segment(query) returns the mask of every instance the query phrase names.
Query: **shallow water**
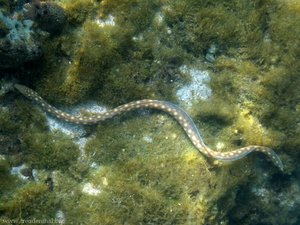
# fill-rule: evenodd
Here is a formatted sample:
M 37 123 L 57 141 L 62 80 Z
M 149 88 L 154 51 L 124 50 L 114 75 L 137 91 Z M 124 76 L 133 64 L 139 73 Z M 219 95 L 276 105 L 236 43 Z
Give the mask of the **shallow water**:
M 300 199 L 299 168 L 297 164 L 299 158 L 300 64 L 299 55 L 300 37 L 300 1 L 226 1 L 178 0 L 174 1 L 156 0 L 149 1 L 89 0 L 55 0 L 42 2 L 36 1 L 0 1 L 0 181 L 0 221 L 4 224 L 38 223 L 87 224 L 246 224 L 282 225 L 299 224 Z M 264 154 L 254 153 L 242 159 L 229 163 L 216 160 L 199 152 L 188 137 L 193 138 L 192 132 L 181 128 L 172 117 L 162 111 L 144 108 L 128 112 L 95 125 L 72 125 L 46 114 L 38 105 L 28 100 L 13 88 L 14 83 L 26 85 L 52 105 L 70 114 L 96 118 L 100 110 L 93 110 L 98 105 L 108 110 L 127 103 L 143 99 L 153 99 L 174 103 L 187 112 L 200 132 L 206 147 L 222 154 L 231 150 L 256 145 L 272 148 L 282 161 L 284 170 L 280 171 Z M 7 26 L 7 21 L 20 25 L 16 27 Z M 175 119 L 181 121 L 177 115 L 171 112 Z M 21 38 L 13 42 L 12 36 Z

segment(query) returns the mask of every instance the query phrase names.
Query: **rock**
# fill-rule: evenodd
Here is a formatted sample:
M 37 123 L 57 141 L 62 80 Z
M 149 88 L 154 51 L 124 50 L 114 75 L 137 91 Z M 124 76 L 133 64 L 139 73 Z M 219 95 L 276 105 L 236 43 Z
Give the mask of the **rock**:
M 58 34 L 63 28 L 66 22 L 66 17 L 63 8 L 58 5 L 54 3 L 46 2 L 42 2 L 35 0 L 37 1 L 33 1 L 30 3 L 26 3 L 24 6 L 24 17 L 31 20 L 36 22 L 37 23 L 39 28 L 50 33 L 51 35 Z

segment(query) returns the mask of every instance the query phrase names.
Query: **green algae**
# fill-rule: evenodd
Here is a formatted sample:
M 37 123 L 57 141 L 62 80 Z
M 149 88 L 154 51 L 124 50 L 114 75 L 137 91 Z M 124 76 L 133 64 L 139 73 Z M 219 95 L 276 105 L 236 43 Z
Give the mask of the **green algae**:
M 41 86 L 42 90 L 47 90 L 50 95 L 50 99 L 54 97 L 59 102 L 68 103 L 68 104 L 77 102 L 87 97 L 91 91 L 102 86 L 102 82 L 106 77 L 106 70 L 114 65 L 111 63 L 118 61 L 119 54 L 116 50 L 117 48 L 117 44 L 111 36 L 112 29 L 108 28 L 105 30 L 101 29 L 95 22 L 90 21 L 83 24 L 83 31 L 77 31 L 80 33 L 65 37 L 61 37 L 56 40 L 57 41 L 50 44 L 47 48 L 53 49 L 53 45 L 61 49 L 62 53 L 67 56 L 71 54 L 72 56 L 72 61 L 67 61 L 59 66 L 60 70 L 57 74 L 57 70 L 50 69 L 47 73 L 48 75 L 43 78 L 44 81 Z M 82 40 L 78 40 L 79 36 L 77 35 L 83 36 Z M 45 67 L 53 67 L 53 64 Z M 75 50 L 73 45 L 76 45 Z
M 47 169 L 51 170 L 56 169 L 65 169 L 69 167 L 73 163 L 76 161 L 79 155 L 79 150 L 77 145 L 73 143 L 71 139 L 62 133 L 61 132 L 47 133 L 40 133 L 40 131 L 35 129 L 30 129 L 22 138 L 22 147 L 24 148 L 25 160 L 31 167 L 41 169 Z
M 45 122 L 45 117 L 36 109 L 22 101 L 15 101 L 9 109 L 9 111 L 1 110 L 1 128 L 0 133 L 4 136 L 8 135 L 11 139 L 11 148 L 8 154 L 5 158 L 0 157 L 0 218 L 1 222 L 10 221 L 14 220 L 17 223 L 21 223 L 21 220 L 44 219 L 53 219 L 58 208 L 58 200 L 54 193 L 51 192 L 49 186 L 44 183 L 44 179 L 45 175 L 41 176 L 41 172 L 37 172 L 42 181 L 38 182 L 20 180 L 17 176 L 11 175 L 11 167 L 25 164 L 31 168 L 52 170 L 57 169 L 67 169 L 71 163 L 78 158 L 78 148 L 70 139 L 60 134 L 53 134 L 48 131 Z M 16 137 L 21 143 L 20 150 L 15 150 L 18 148 L 14 141 Z
M 106 103 L 120 103 L 120 98 L 124 98 L 121 102 L 126 102 L 133 99 L 166 96 L 171 100 L 176 86 L 173 82 L 183 78 L 178 72 L 175 77 L 169 71 L 176 70 L 177 64 L 181 64 L 183 60 L 183 51 L 178 48 L 174 47 L 162 49 L 158 52 L 153 44 L 153 38 L 157 38 L 150 32 L 145 32 L 145 41 L 133 41 L 133 36 L 145 30 L 147 26 L 152 26 L 156 29 L 153 21 L 158 4 L 145 1 L 140 3 L 133 2 L 127 3 L 116 3 L 114 2 L 104 3 L 99 10 L 99 19 L 86 19 L 82 24 L 80 28 L 75 27 L 71 29 L 71 33 L 55 38 L 50 42 L 43 45 L 44 51 L 46 52 L 44 61 L 46 64 L 41 68 L 43 76 L 36 89 L 51 101 L 67 104 L 72 104 L 88 98 L 92 95 Z M 109 25 L 103 26 L 98 23 L 105 21 L 107 15 L 113 15 L 125 11 L 135 7 L 140 7 L 150 12 L 137 11 L 131 15 L 125 15 L 126 19 L 122 17 L 116 17 L 116 26 Z M 68 12 L 69 3 L 61 4 Z M 147 22 L 143 22 L 139 17 L 147 19 Z M 127 21 L 125 25 L 117 21 L 123 21 Z M 154 57 L 158 58 L 156 62 L 152 62 Z M 136 92 L 131 96 L 127 95 L 131 92 Z M 120 87 L 125 87 L 128 89 L 120 89 Z M 77 6 L 72 3 L 72 8 Z M 77 4 L 83 4 L 80 0 Z M 123 85 L 125 81 L 128 85 Z M 138 20 L 139 25 L 135 24 Z M 144 94 L 144 90 L 148 90 Z M 167 87 L 172 86 L 172 89 Z
M 99 125 L 96 136 L 87 143 L 85 149 L 88 159 L 100 165 L 91 171 L 86 180 L 101 192 L 95 196 L 86 194 L 72 203 L 78 205 L 76 211 L 72 210 L 68 213 L 76 214 L 80 212 L 91 215 L 83 219 L 91 224 L 96 224 L 98 220 L 106 224 L 115 223 L 125 223 L 135 224 L 139 223 L 180 224 L 188 218 L 190 222 L 204 223 L 204 221 L 214 224 L 218 214 L 216 209 L 218 206 L 216 200 L 226 192 L 221 187 L 225 179 L 225 173 L 217 170 L 213 171 L 210 166 L 206 164 L 203 158 L 186 138 L 181 129 L 173 129 L 180 126 L 166 116 L 154 115 L 147 118 L 135 118 L 125 122 L 111 125 L 107 124 Z M 226 185 L 229 190 L 242 180 L 234 175 Z M 224 179 L 215 180 L 212 174 L 221 173 Z M 204 184 L 201 179 L 209 179 Z M 92 198 L 94 205 L 89 204 Z M 141 123 L 146 124 L 141 127 Z M 115 129 L 119 130 L 116 134 Z M 209 211 L 213 212 L 208 215 Z
M 118 0 L 114 1 L 102 1 L 101 6 L 99 13 L 100 16 L 104 17 L 110 14 L 117 15 L 116 19 L 116 23 L 123 27 L 127 28 L 128 27 L 132 28 L 134 34 L 138 33 L 146 29 L 150 26 L 155 13 L 159 6 L 160 5 L 158 0 L 150 1 L 137 1 L 135 0 L 131 1 L 127 1 Z
M 34 78 L 33 85 L 41 95 L 56 104 L 72 104 L 88 99 L 96 99 L 111 106 L 142 98 L 159 98 L 176 101 L 175 92 L 178 85 L 188 81 L 179 71 L 178 67 L 199 58 L 205 60 L 205 55 L 212 44 L 217 46 L 215 60 L 210 64 L 212 96 L 208 101 L 197 101 L 190 111 L 208 146 L 223 151 L 249 145 L 263 145 L 274 148 L 281 155 L 288 175 L 294 173 L 299 157 L 299 103 L 299 40 L 300 32 L 299 3 L 270 1 L 236 1 L 226 2 L 204 1 L 100 1 L 76 1 L 61 1 L 71 25 L 66 33 L 49 41 L 45 40 L 43 47 L 45 54 L 38 71 L 43 75 Z M 20 133 L 25 162 L 34 168 L 58 171 L 55 177 L 55 194 L 49 194 L 43 184 L 29 185 L 17 193 L 2 210 L 5 216 L 16 215 L 18 205 L 14 199 L 21 199 L 25 206 L 20 208 L 30 216 L 42 216 L 44 212 L 36 212 L 31 205 L 38 207 L 41 202 L 48 202 L 52 210 L 53 196 L 60 200 L 68 223 L 83 221 L 88 224 L 149 224 L 182 224 L 186 223 L 207 224 L 230 224 L 227 218 L 228 212 L 235 216 L 239 210 L 236 200 L 238 189 L 245 190 L 244 186 L 256 181 L 261 171 L 254 175 L 255 167 L 265 165 L 264 169 L 273 174 L 278 171 L 258 155 L 227 165 L 221 165 L 214 161 L 202 157 L 187 139 L 180 127 L 170 119 L 155 113 L 149 117 L 135 112 L 99 125 L 94 135 L 87 143 L 84 150 L 86 163 L 78 160 L 79 151 L 69 138 L 57 132 L 49 132 L 42 115 L 24 102 L 19 102 L 17 107 L 23 109 L 18 113 L 0 112 L 1 132 Z M 251 196 L 254 200 L 247 203 L 239 219 L 240 224 L 253 224 L 249 218 L 258 218 L 248 209 L 257 205 L 261 211 L 274 212 L 274 206 L 262 202 L 254 203 L 258 196 Z M 83 185 L 90 182 L 100 193 L 96 195 L 84 193 Z M 107 19 L 110 15 L 115 16 L 115 26 L 99 26 L 99 21 Z M 9 177 L 7 163 L 2 163 L 3 177 Z M 164 16 L 163 23 L 155 20 L 158 9 Z M 266 216 L 265 221 L 276 218 L 276 214 Z M 89 168 L 89 163 L 95 163 L 97 168 Z M 28 198 L 22 197 L 24 193 L 28 193 Z M 36 202 L 31 196 L 37 196 Z M 30 188 L 37 188 L 36 193 Z M 255 161 L 256 157 L 263 160 Z
M 13 119 L 11 114 L 10 113 L 8 109 L 4 109 L 2 108 L 0 112 L 0 125 L 1 133 L 4 132 L 9 133 L 13 133 L 17 131 L 18 129 L 18 125 L 13 123 L 12 124 L 12 119 Z
M 37 168 L 46 168 L 51 169 L 68 167 L 72 162 L 78 158 L 79 151 L 78 146 L 73 143 L 70 138 L 58 132 L 50 133 L 46 124 L 46 119 L 42 113 L 27 102 L 17 100 L 12 103 L 10 107 L 4 108 L 0 111 L 0 133 L 5 137 L 9 137 L 8 141 L 10 141 L 12 146 L 9 152 L 10 158 L 9 162 L 13 164 L 13 160 L 14 154 L 20 154 L 21 160 L 19 163 L 24 163 L 24 160 L 28 164 Z M 16 150 L 19 146 L 15 142 L 16 138 L 20 143 L 21 141 L 21 153 Z M 70 152 L 72 153 L 70 158 Z
M 0 159 L 0 181 L 1 179 L 0 188 L 0 196 L 6 191 L 10 189 L 12 187 L 10 186 L 16 185 L 16 183 L 14 177 L 11 176 L 9 172 L 9 168 L 10 166 L 8 160 L 1 156 Z
M 82 23 L 89 17 L 90 17 L 96 13 L 97 7 L 96 1 L 90 1 L 82 0 L 74 1 L 70 0 L 65 2 L 62 4 L 67 15 L 68 20 L 71 25 L 75 26 Z
M 41 133 L 43 132 L 47 132 L 47 128 L 46 119 L 42 113 L 37 109 L 33 106 L 22 100 L 14 100 L 9 107 L 5 107 L 1 108 L 0 115 L 0 133 L 4 135 L 9 135 L 18 136 L 19 138 L 27 132 L 30 127 L 33 127 Z
M 49 192 L 48 185 L 41 183 L 29 183 L 18 189 L 9 196 L 4 197 L 1 199 L 0 210 L 1 212 L 5 212 L 1 219 L 6 218 L 11 220 L 15 218 L 20 224 L 22 219 L 26 219 L 41 218 L 45 219 L 53 217 L 56 203 L 52 200 L 53 198 L 53 193 Z

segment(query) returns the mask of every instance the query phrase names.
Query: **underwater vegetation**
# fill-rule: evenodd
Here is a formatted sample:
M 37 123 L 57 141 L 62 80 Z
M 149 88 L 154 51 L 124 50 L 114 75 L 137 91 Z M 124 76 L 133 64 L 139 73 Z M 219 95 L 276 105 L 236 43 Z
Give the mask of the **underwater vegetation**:
M 137 110 L 94 126 L 84 127 L 86 143 L 79 147 L 76 139 L 58 130 L 49 130 L 48 117 L 14 90 L 0 96 L 0 162 L 0 223 L 13 219 L 58 219 L 68 224 L 238 224 L 280 224 L 284 225 L 299 224 L 300 189 L 299 184 L 300 130 L 299 126 L 300 96 L 300 38 L 300 1 L 262 0 L 247 1 L 173 0 L 134 1 L 106 0 L 56 0 L 52 1 L 41 1 L 41 4 L 55 4 L 59 12 L 61 28 L 55 34 L 43 36 L 43 22 L 37 20 L 29 27 L 31 34 L 39 36 L 38 43 L 42 54 L 34 62 L 26 61 L 1 69 L 0 78 L 11 77 L 36 91 L 54 106 L 65 107 L 90 100 L 94 100 L 110 108 L 132 101 L 146 98 L 171 101 L 185 108 L 185 103 L 178 99 L 176 93 L 178 89 L 192 81 L 188 73 L 183 73 L 180 67 L 185 66 L 201 68 L 209 73 L 210 79 L 207 83 L 211 90 L 211 95 L 206 99 L 195 99 L 187 109 L 208 146 L 218 151 L 223 152 L 249 145 L 262 145 L 272 148 L 280 157 L 284 165 L 284 171 L 280 172 L 264 155 L 256 154 L 230 164 L 223 163 L 207 158 L 199 153 L 188 140 L 180 126 L 170 117 L 163 113 L 152 110 Z M 6 39 L 9 31 L 2 18 L 20 22 L 18 18 L 11 17 L 12 12 L 23 8 L 25 1 L 1 1 L 0 38 Z M 25 167 L 17 174 L 12 173 L 13 168 Z
M 66 21 L 63 8 L 54 3 L 46 2 L 41 2 L 37 0 L 33 1 L 26 3 L 22 1 L 14 1 L 15 4 L 11 3 L 8 3 L 9 1 L 0 2 L 0 68 L 16 68 L 23 65 L 25 63 L 31 62 L 39 60 L 42 54 L 40 39 L 47 39 L 46 36 L 52 36 L 59 33 L 64 27 Z

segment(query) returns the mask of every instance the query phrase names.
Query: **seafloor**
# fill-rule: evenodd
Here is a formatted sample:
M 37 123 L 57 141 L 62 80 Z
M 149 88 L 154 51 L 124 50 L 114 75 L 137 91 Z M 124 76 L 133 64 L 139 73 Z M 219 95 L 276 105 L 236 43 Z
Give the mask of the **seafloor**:
M 234 0 L 230 1 L 212 0 L 84 0 L 23 1 L 0 0 L 0 224 L 114 224 L 134 225 L 141 224 L 238 225 L 300 225 L 300 0 Z M 72 125 L 47 115 L 13 88 L 13 83 L 20 83 L 33 89 L 51 104 L 70 113 L 97 113 L 134 100 L 145 99 L 159 99 L 173 102 L 186 110 L 191 116 L 208 146 L 217 151 L 227 151 L 249 145 L 260 145 L 272 148 L 281 157 L 285 171 L 280 171 L 264 154 L 254 153 L 237 161 L 226 163 L 205 157 L 192 144 L 180 126 L 167 114 L 159 111 L 143 109 L 121 115 L 97 125 L 88 126 Z

